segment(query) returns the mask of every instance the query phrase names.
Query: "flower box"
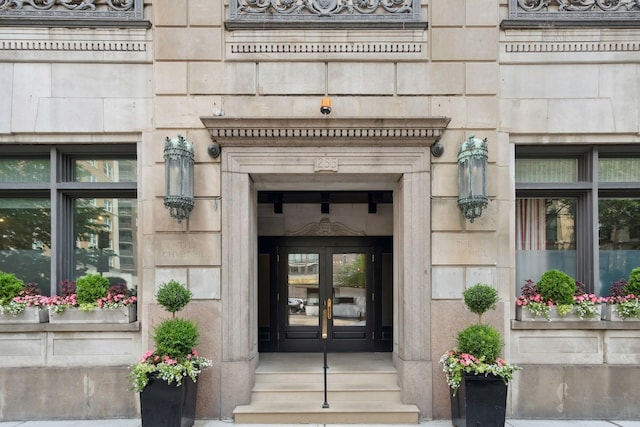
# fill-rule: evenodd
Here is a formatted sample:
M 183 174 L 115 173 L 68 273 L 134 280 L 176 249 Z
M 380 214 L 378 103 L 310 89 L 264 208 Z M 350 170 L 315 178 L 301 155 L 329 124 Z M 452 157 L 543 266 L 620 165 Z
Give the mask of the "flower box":
M 49 322 L 52 323 L 68 323 L 72 324 L 93 323 L 129 323 L 137 321 L 137 314 L 136 303 L 122 307 L 114 308 L 99 308 L 89 311 L 85 311 L 81 310 L 77 307 L 69 307 L 58 314 L 51 312 Z
M 640 321 L 640 317 L 632 317 L 625 319 L 621 317 L 617 310 L 617 304 L 604 304 L 602 311 L 602 320 L 619 322 L 620 321 Z
M 577 313 L 575 308 L 565 316 L 560 316 L 556 306 L 552 306 L 550 307 L 548 319 L 543 316 L 535 317 L 526 307 L 516 306 L 516 320 L 523 321 L 553 321 L 557 322 L 580 321 L 600 321 L 602 316 L 602 304 L 598 304 L 596 307 L 600 314 L 590 318 L 580 318 Z
M 25 307 L 24 311 L 16 315 L 8 313 L 0 313 L 0 323 L 5 324 L 14 324 L 37 323 L 46 323 L 49 319 L 49 311 L 46 309 L 33 306 L 29 307 Z

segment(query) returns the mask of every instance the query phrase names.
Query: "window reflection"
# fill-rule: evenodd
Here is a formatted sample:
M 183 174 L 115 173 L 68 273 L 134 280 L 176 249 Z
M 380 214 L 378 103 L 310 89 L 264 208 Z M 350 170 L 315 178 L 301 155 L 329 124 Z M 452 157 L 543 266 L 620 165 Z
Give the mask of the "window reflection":
M 109 160 L 76 160 L 74 163 L 74 182 L 136 182 L 136 160 L 124 160 L 120 159 L 116 160 L 111 159 Z
M 50 163 L 48 159 L 0 159 L 0 182 L 5 183 L 46 183 L 50 181 Z
M 519 287 L 523 286 L 526 280 L 537 281 L 544 272 L 551 269 L 557 269 L 563 271 L 574 278 L 576 274 L 576 240 L 575 236 L 576 220 L 576 198 L 519 198 L 516 203 L 516 259 L 517 283 Z
M 129 288 L 135 288 L 137 284 L 135 246 L 136 248 L 137 207 L 135 199 L 117 198 L 92 198 L 75 200 L 74 219 L 74 224 L 76 240 L 75 263 L 75 278 L 88 274 L 99 273 L 109 278 L 115 284 L 125 283 Z
M 287 298 L 288 306 L 287 315 L 288 325 L 300 326 L 309 325 L 318 325 L 319 313 L 319 253 L 290 253 L 287 258 L 288 266 Z
M 13 273 L 26 283 L 36 283 L 44 294 L 49 294 L 51 245 L 51 208 L 49 199 L 0 198 L 0 270 L 6 272 Z
M 607 296 L 613 283 L 623 278 L 628 279 L 632 269 L 640 265 L 640 200 L 634 199 L 600 199 L 598 203 L 599 239 L 600 295 Z
M 366 317 L 366 254 L 362 253 L 342 253 L 333 255 L 333 324 L 337 326 L 351 326 L 364 325 Z

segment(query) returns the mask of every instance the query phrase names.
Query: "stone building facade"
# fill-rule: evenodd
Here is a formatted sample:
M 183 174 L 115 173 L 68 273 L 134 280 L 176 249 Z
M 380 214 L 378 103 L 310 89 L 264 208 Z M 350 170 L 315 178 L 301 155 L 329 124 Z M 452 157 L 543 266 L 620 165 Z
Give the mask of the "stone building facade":
M 640 178 L 632 172 L 640 157 L 639 33 L 640 10 L 635 2 L 602 2 L 492 0 L 429 0 L 388 3 L 369 11 L 353 2 L 293 2 L 308 7 L 286 12 L 288 2 L 173 0 L 0 2 L 0 66 L 5 77 L 0 83 L 0 160 L 47 158 L 53 163 L 63 159 L 135 159 L 135 184 L 112 185 L 110 198 L 136 199 L 136 227 L 132 227 L 135 264 L 127 277 L 139 294 L 138 322 L 122 325 L 0 325 L 0 376 L 6 391 L 0 405 L 0 420 L 135 417 L 140 409 L 126 379 L 127 367 L 152 346 L 152 329 L 164 316 L 153 299 L 158 285 L 174 278 L 187 284 L 195 299 L 184 313 L 202 326 L 200 353 L 213 359 L 214 366 L 202 374 L 197 411 L 200 418 L 231 418 L 236 406 L 248 404 L 261 351 L 281 351 L 279 338 L 265 339 L 272 318 L 261 319 L 260 263 L 264 238 L 383 237 L 392 240 L 392 278 L 388 294 L 389 322 L 375 325 L 382 351 L 391 351 L 404 403 L 417 405 L 423 418 L 449 418 L 449 393 L 438 358 L 453 345 L 456 332 L 474 320 L 462 304 L 462 290 L 477 282 L 497 287 L 502 302 L 487 318 L 504 333 L 506 358 L 524 368 L 510 385 L 508 416 L 528 418 L 640 418 L 633 396 L 640 376 L 640 335 L 635 322 L 528 323 L 515 321 L 515 304 L 522 282 L 527 254 L 518 244 L 518 198 L 576 198 L 573 274 L 593 292 L 603 293 L 598 264 L 597 204 L 599 198 L 639 198 Z M 164 140 L 179 135 L 192 142 L 195 152 L 195 206 L 188 220 L 177 223 L 164 206 Z M 488 139 L 488 207 L 472 224 L 458 210 L 458 146 L 472 135 Z M 517 167 L 520 160 L 571 160 L 580 170 L 576 182 L 527 180 Z M 0 197 L 10 201 L 41 192 L 72 198 L 92 197 L 94 189 L 62 185 L 56 180 L 42 185 L 0 183 Z M 60 281 L 76 279 L 56 262 L 74 241 L 61 239 L 50 244 L 51 274 L 45 288 L 55 292 Z M 631 177 L 597 186 L 600 159 L 623 159 Z M 331 98 L 331 114 L 320 113 L 321 99 Z M 297 196 L 276 212 L 277 197 Z M 629 231 L 627 250 L 635 251 L 634 232 Z M 212 144 L 222 147 L 218 158 L 208 154 Z M 445 147 L 442 155 L 431 154 L 435 143 Z M 320 210 L 325 192 L 330 211 Z M 337 201 L 340 194 L 352 195 L 352 201 Z

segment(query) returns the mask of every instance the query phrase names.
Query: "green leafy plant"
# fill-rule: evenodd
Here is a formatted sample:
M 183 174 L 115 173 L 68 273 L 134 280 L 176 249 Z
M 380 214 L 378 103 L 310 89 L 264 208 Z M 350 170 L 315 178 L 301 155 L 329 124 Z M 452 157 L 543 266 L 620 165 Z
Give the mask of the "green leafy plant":
M 478 314 L 478 323 L 482 323 L 482 315 L 489 310 L 494 309 L 499 300 L 499 297 L 496 289 L 487 284 L 479 283 L 465 290 L 463 293 L 464 302 L 471 312 Z
M 158 289 L 156 296 L 157 302 L 167 311 L 171 313 L 174 318 L 176 312 L 181 310 L 191 301 L 192 293 L 184 285 L 177 281 L 173 280 L 168 282 L 161 284 Z
M 568 315 L 573 309 L 573 304 L 558 304 L 556 307 L 559 316 L 564 317 Z
M 189 377 L 195 382 L 203 369 L 212 366 L 212 361 L 200 356 L 195 348 L 199 342 L 199 332 L 197 324 L 189 320 L 175 317 L 175 313 L 183 309 L 191 300 L 192 294 L 184 285 L 177 281 L 172 280 L 159 286 L 156 296 L 157 302 L 168 312 L 172 314 L 172 318 L 162 321 L 154 330 L 153 338 L 155 349 L 145 353 L 138 362 L 130 366 L 128 377 L 132 384 L 132 390 L 142 392 L 148 384 L 150 376 L 155 376 L 171 384 L 181 385 L 185 377 Z
M 95 307 L 98 300 L 107 296 L 107 292 L 110 286 L 110 283 L 108 279 L 98 274 L 90 274 L 79 278 L 76 282 L 76 301 L 81 307 L 84 305 Z
M 625 288 L 627 294 L 632 294 L 636 296 L 640 296 L 640 267 L 635 267 L 631 272 Z
M 503 344 L 499 331 L 494 326 L 478 324 L 469 326 L 458 333 L 457 340 L 457 347 L 460 352 L 474 355 L 478 360 L 491 361 L 497 359 L 500 355 Z
M 537 284 L 537 289 L 544 300 L 553 302 L 554 304 L 559 305 L 565 304 L 572 305 L 574 300 L 573 299 L 576 292 L 576 282 L 572 277 L 565 273 L 555 269 L 544 272 Z
M 478 315 L 478 323 L 467 327 L 458 333 L 455 348 L 443 354 L 440 359 L 447 381 L 455 396 L 465 373 L 477 375 L 493 375 L 501 379 L 506 383 L 513 379 L 513 373 L 521 368 L 516 365 L 510 364 L 500 357 L 501 350 L 504 344 L 500 333 L 495 327 L 481 323 L 482 315 L 487 311 L 495 308 L 499 298 L 496 290 L 488 285 L 479 283 L 468 288 L 463 294 L 465 304 L 469 310 Z
M 25 290 L 25 285 L 23 281 L 19 279 L 12 273 L 0 272 L 0 307 L 9 304 L 15 297 L 19 296 L 21 292 Z
M 171 358 L 176 358 L 189 353 L 199 344 L 199 333 L 197 325 L 193 322 L 185 319 L 176 318 L 164 321 L 155 328 L 154 340 L 157 353 L 168 356 Z

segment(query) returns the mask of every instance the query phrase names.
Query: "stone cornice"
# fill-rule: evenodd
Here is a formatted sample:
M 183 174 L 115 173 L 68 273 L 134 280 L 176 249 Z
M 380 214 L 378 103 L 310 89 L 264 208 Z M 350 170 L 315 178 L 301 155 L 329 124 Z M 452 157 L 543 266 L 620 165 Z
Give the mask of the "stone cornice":
M 430 147 L 440 139 L 451 119 L 447 117 L 400 118 L 257 118 L 233 118 L 213 116 L 214 117 L 200 117 L 202 122 L 209 130 L 212 140 L 223 146 L 258 146 L 262 145 L 277 146 L 339 146 L 347 144 L 361 146 L 421 146 Z

